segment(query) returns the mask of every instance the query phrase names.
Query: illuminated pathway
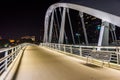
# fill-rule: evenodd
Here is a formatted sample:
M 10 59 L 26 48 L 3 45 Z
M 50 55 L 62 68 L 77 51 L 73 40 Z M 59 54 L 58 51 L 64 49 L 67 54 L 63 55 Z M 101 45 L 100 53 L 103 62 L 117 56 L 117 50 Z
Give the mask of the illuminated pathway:
M 87 65 L 83 62 L 74 58 L 64 55 L 66 54 L 61 54 L 51 50 L 46 49 L 41 47 L 33 46 L 28 46 L 25 51 L 23 57 L 21 61 L 21 63 L 14 80 L 120 80 L 120 71 L 119 71 L 112 69 L 107 68 L 103 68 L 93 65 Z

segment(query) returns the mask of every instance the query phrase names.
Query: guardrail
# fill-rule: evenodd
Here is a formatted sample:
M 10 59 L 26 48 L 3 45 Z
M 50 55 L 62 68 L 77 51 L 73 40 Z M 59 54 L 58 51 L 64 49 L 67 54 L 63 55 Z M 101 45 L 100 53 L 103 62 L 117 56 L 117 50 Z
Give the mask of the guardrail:
M 10 65 L 11 65 L 15 58 L 17 57 L 20 50 L 27 45 L 29 44 L 25 43 L 23 44 L 21 44 L 17 46 L 9 48 L 1 49 L 0 50 L 0 79 L 4 80 L 4 78 L 7 74 L 6 71 L 9 72 L 9 71 L 7 71 Z M 5 72 L 6 74 L 5 74 L 3 78 L 3 75 Z M 2 77 L 2 78 L 1 79 L 1 77 Z
M 60 44 L 50 43 L 41 43 L 41 46 L 44 46 L 54 49 L 61 51 L 70 53 L 78 55 L 84 58 L 86 58 L 87 63 L 89 60 L 90 59 L 94 59 L 102 62 L 102 64 L 103 66 L 106 61 L 108 64 L 113 63 L 114 64 L 118 64 L 119 66 L 120 62 L 120 47 L 114 47 L 100 46 L 102 47 L 96 46 L 87 46 L 73 45 Z

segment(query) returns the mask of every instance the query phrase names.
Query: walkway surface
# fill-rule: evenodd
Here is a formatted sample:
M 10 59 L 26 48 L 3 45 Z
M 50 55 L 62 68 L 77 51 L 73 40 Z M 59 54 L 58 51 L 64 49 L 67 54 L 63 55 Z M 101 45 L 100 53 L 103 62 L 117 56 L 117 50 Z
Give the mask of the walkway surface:
M 120 80 L 120 71 L 108 68 L 102 68 L 98 66 L 87 64 L 84 63 L 79 60 L 75 60 L 77 59 L 71 57 L 64 54 L 59 53 L 51 50 L 40 47 L 34 46 L 28 46 L 25 51 L 22 59 L 21 62 L 20 66 L 16 75 L 16 76 L 15 80 Z

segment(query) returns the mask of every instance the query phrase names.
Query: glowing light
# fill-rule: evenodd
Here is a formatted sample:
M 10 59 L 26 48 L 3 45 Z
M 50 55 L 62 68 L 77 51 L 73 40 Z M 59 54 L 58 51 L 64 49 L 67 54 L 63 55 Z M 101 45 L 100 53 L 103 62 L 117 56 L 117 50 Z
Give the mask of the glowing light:
M 10 40 L 9 39 L 10 43 L 14 43 L 16 41 L 14 40 Z

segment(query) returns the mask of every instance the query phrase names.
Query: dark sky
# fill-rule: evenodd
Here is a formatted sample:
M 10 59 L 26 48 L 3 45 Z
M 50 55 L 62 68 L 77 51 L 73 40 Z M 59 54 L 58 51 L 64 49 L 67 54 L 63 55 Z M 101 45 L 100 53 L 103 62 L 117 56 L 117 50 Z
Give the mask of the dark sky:
M 45 13 L 47 9 L 50 5 L 59 1 L 60 0 L 39 0 L 39 2 L 31 1 L 28 0 L 27 2 L 23 1 L 15 2 L 17 1 L 6 2 L 8 1 L 4 2 L 0 2 L 0 36 L 2 36 L 4 38 L 20 38 L 21 36 L 28 35 L 35 35 L 38 39 L 39 37 L 39 36 L 43 35 L 42 32 L 43 34 L 44 19 Z

